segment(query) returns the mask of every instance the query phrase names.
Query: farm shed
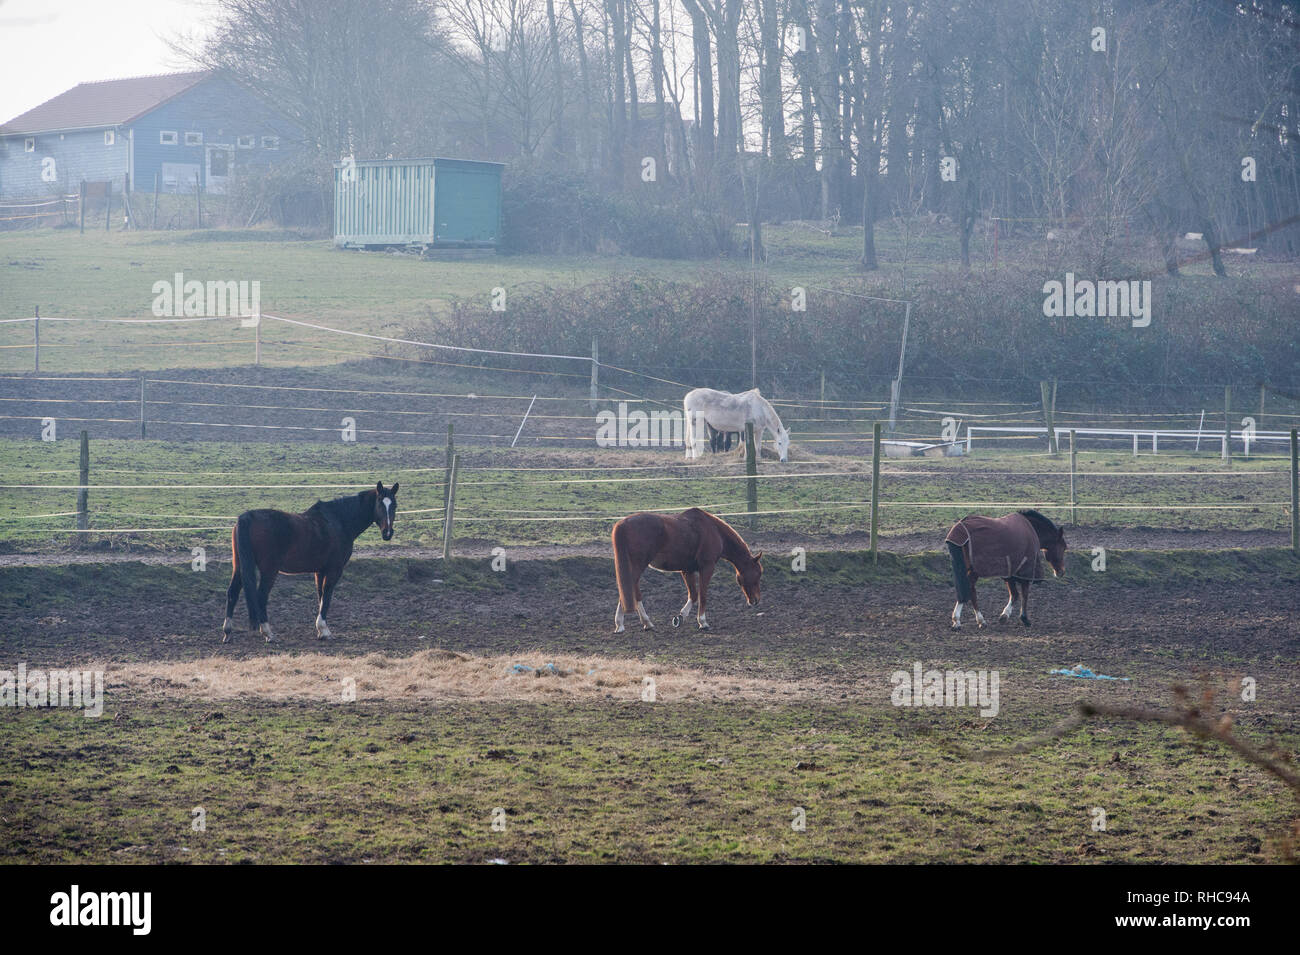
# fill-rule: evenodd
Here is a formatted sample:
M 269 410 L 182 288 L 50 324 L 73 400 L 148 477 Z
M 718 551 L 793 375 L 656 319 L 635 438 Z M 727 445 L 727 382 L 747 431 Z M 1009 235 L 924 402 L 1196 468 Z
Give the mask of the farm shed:
M 500 232 L 502 163 L 440 158 L 394 160 L 345 160 L 335 163 L 334 239 L 336 246 L 356 248 L 398 246 L 429 248 L 497 248 Z
M 199 71 L 82 83 L 0 126 L 0 199 L 30 198 L 77 190 L 80 181 L 112 181 L 115 190 L 150 191 L 156 183 L 163 193 L 193 193 L 196 182 L 206 194 L 225 194 L 231 182 L 243 174 L 254 174 L 291 157 L 302 137 L 301 129 L 256 94 L 219 72 Z

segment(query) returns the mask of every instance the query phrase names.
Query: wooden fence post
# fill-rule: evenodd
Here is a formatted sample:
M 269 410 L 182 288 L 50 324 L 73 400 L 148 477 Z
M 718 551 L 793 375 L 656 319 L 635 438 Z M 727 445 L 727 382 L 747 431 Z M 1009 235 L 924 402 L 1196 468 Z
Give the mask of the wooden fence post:
M 878 563 L 878 528 L 879 506 L 879 489 L 881 446 L 881 435 L 882 427 L 881 422 L 877 421 L 873 423 L 873 449 L 871 499 L 870 509 L 871 513 L 870 547 L 873 565 Z
M 1048 436 L 1048 449 L 1050 454 L 1054 456 L 1060 452 L 1054 424 L 1054 412 L 1056 392 L 1056 381 L 1051 381 L 1049 389 L 1049 382 L 1040 380 L 1040 389 L 1043 414 Z
M 590 397 L 589 401 L 591 410 L 595 410 L 598 400 L 599 351 L 597 338 L 593 335 L 592 342 L 592 362 L 590 386 Z
M 1225 428 L 1221 456 L 1224 461 L 1231 463 L 1231 427 L 1230 418 L 1231 396 L 1231 386 L 1225 386 L 1225 398 L 1224 416 Z
M 1071 507 L 1070 512 L 1070 522 L 1072 526 L 1077 526 L 1077 517 L 1076 476 L 1077 464 L 1076 431 L 1072 428 L 1069 433 L 1070 472 L 1069 485 Z
M 82 179 L 80 185 L 79 212 L 79 226 L 80 234 L 84 235 L 85 229 L 85 200 L 86 184 L 84 179 Z
M 753 423 L 746 423 L 746 455 L 745 459 L 747 479 L 747 510 L 751 516 L 748 521 L 751 530 L 757 530 L 757 520 L 756 513 L 758 509 L 757 464 L 757 453 Z
M 825 371 L 823 367 L 820 377 L 820 394 L 819 419 L 825 419 Z
M 83 531 L 88 528 L 88 495 L 89 473 L 89 446 L 88 431 L 82 430 L 80 434 L 79 483 L 77 494 L 76 514 L 77 528 Z M 83 534 L 78 541 L 85 539 Z
M 453 526 L 455 488 L 458 474 L 458 464 L 459 454 L 452 456 L 449 481 L 447 489 L 447 500 L 444 521 L 444 535 L 442 559 L 449 561 Z
M 105 184 L 105 231 L 110 232 L 112 189 L 112 181 L 108 180 Z
M 160 174 L 155 172 L 154 183 L 154 191 L 151 229 L 157 229 L 157 218 L 160 183 Z
M 140 425 L 140 439 L 146 439 L 146 391 L 145 376 L 141 374 L 140 381 L 139 423 Z
M 445 515 L 449 500 L 452 472 L 452 464 L 454 456 L 454 424 L 448 421 L 445 463 L 444 490 L 444 513 Z
M 34 334 L 34 371 L 40 372 L 40 325 L 39 306 L 35 306 Z
M 1291 468 L 1291 536 L 1293 552 L 1300 557 L 1300 446 L 1297 429 L 1291 429 L 1290 434 Z

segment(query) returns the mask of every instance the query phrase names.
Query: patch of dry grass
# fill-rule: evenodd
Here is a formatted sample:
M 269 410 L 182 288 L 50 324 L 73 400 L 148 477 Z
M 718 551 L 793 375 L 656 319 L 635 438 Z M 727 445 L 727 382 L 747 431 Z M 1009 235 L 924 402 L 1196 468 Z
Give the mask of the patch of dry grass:
M 374 652 L 360 657 L 342 657 L 321 653 L 264 656 L 247 659 L 210 658 L 198 661 L 115 664 L 105 665 L 106 693 L 123 692 L 195 700 L 249 699 L 342 702 L 353 694 L 356 701 L 408 701 L 510 703 L 525 701 L 608 699 L 627 702 L 643 699 L 652 679 L 655 702 L 750 701 L 788 702 L 815 698 L 817 691 L 811 684 L 779 680 L 715 675 L 628 658 L 556 655 L 533 651 L 509 655 L 481 656 L 431 648 L 402 658 Z

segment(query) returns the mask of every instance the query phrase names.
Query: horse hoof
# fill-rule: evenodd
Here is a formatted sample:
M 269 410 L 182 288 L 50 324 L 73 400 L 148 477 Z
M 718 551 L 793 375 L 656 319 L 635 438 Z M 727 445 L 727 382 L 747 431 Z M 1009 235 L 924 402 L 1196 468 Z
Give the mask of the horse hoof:
M 225 644 L 229 642 L 231 638 L 231 633 L 228 631 L 224 631 L 222 638 L 221 643 Z
M 681 627 L 682 619 L 681 615 L 674 615 L 671 620 L 671 624 L 673 628 L 677 628 Z
M 625 633 L 625 627 L 617 627 L 613 634 L 621 634 Z
M 702 623 L 697 627 L 701 631 L 711 631 L 711 626 L 706 623 Z
M 953 631 L 962 629 L 962 624 L 954 622 L 950 624 L 950 629 L 955 630 Z

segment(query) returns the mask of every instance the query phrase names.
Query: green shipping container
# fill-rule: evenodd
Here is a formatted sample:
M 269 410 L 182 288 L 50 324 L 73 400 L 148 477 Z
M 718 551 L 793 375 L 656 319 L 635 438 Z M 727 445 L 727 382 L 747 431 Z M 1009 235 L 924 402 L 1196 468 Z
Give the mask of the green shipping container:
M 346 160 L 335 163 L 334 242 L 339 247 L 497 248 L 500 234 L 502 164 L 458 159 L 432 158 L 399 160 Z

